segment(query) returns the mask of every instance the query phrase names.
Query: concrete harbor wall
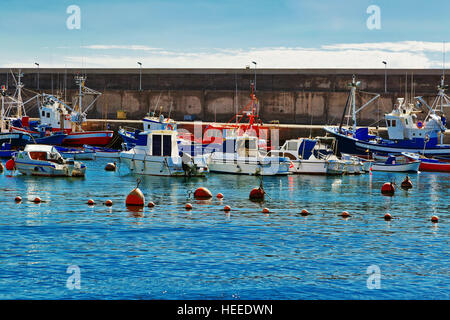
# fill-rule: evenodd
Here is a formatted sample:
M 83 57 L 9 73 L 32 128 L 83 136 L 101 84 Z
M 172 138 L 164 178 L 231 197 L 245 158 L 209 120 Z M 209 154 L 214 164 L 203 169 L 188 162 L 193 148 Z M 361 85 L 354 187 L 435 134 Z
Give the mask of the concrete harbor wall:
M 255 69 L 143 69 L 141 78 L 139 69 L 48 69 L 22 68 L 25 89 L 37 91 L 39 74 L 39 90 L 49 93 L 58 94 L 67 101 L 73 101 L 77 91 L 73 76 L 82 73 L 87 75 L 86 86 L 103 93 L 89 112 L 89 117 L 93 119 L 116 119 L 118 110 L 126 111 L 127 119 L 141 119 L 147 112 L 162 109 L 163 113 L 177 120 L 182 120 L 189 116 L 196 120 L 226 122 L 232 118 L 236 110 L 241 110 L 250 100 L 250 82 L 254 81 Z M 425 70 L 387 69 L 387 93 L 384 92 L 385 84 L 385 69 L 256 69 L 256 94 L 259 100 L 259 115 L 264 122 L 279 121 L 278 123 L 312 125 L 335 124 L 340 121 L 348 94 L 348 85 L 354 74 L 361 83 L 361 90 L 365 92 L 380 93 L 381 97 L 358 115 L 359 124 L 376 126 L 378 121 L 383 118 L 383 114 L 390 111 L 397 97 L 405 97 L 405 88 L 411 96 L 411 83 L 414 82 L 414 95 L 422 95 L 430 104 L 437 92 L 436 87 L 440 80 L 441 70 Z M 0 69 L 0 84 L 7 84 L 11 93 L 14 89 L 14 82 L 9 69 Z M 373 95 L 361 92 L 357 97 L 359 106 L 368 101 Z M 36 110 L 31 108 L 28 115 L 37 116 Z M 25 99 L 31 96 L 32 92 L 24 90 Z M 140 77 L 142 90 L 139 91 Z

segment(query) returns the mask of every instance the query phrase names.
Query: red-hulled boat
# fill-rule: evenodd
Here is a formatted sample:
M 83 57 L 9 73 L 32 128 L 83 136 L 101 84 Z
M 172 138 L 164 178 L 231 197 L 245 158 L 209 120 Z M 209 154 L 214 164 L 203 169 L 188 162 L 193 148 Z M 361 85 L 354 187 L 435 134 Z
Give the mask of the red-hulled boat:
M 419 171 L 428 172 L 450 172 L 450 162 L 439 159 L 429 158 L 427 158 L 423 156 L 413 156 L 409 154 L 405 154 L 406 158 L 411 159 L 416 159 L 421 160 L 421 163 L 419 167 Z

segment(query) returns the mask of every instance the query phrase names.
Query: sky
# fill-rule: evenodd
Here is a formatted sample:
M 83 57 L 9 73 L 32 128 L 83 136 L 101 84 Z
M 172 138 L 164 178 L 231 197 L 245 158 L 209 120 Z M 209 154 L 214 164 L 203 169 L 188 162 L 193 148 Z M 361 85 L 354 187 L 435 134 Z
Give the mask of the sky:
M 443 53 L 444 43 L 450 41 L 450 18 L 450 0 L 417 1 L 413 0 L 339 0 L 187 0 L 131 0 L 127 1 L 109 0 L 33 0 L 0 0 L 0 27 L 2 31 L 0 43 L 0 67 L 35 67 L 35 61 L 42 67 L 95 68 L 137 68 L 139 60 L 144 68 L 243 68 L 255 61 L 258 68 L 384 68 L 382 61 L 386 61 L 389 68 L 442 68 L 444 59 Z M 66 12 L 70 6 L 77 6 L 80 11 L 75 20 L 74 11 Z M 447 56 L 450 51 L 450 42 L 444 45 Z

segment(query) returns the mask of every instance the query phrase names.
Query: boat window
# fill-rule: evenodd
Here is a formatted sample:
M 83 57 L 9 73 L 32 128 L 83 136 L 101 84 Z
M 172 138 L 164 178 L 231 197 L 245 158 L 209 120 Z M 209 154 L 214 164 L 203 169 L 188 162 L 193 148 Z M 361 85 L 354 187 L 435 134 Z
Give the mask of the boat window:
M 42 117 L 45 117 L 45 111 L 42 111 Z
M 47 156 L 46 152 L 30 152 L 29 154 L 31 159 L 36 160 L 46 160 Z
M 171 135 L 163 135 L 163 156 L 171 156 Z
M 47 118 L 50 118 L 50 113 L 48 112 L 47 114 Z
M 155 156 L 161 156 L 161 142 L 162 138 L 161 135 L 153 135 L 152 138 L 152 155 Z
M 405 124 L 408 125 L 408 119 L 405 119 Z
M 396 120 L 391 120 L 392 126 L 393 127 L 397 126 L 396 125 Z
M 288 142 L 288 150 L 295 151 L 297 151 L 297 141 L 292 141 L 294 142 Z
M 245 140 L 245 148 L 248 149 L 252 150 L 256 149 L 256 141 L 254 140 Z

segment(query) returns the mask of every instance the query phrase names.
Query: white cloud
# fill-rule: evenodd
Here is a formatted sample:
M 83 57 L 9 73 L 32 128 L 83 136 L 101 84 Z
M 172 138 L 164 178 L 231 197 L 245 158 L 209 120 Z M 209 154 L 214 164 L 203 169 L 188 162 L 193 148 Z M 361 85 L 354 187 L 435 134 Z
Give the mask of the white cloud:
M 257 61 L 257 68 L 385 68 L 381 61 L 388 61 L 388 68 L 442 68 L 442 60 L 441 55 L 443 44 L 438 42 L 404 41 L 400 42 L 356 43 L 325 45 L 317 48 L 287 47 L 275 47 L 240 49 L 204 49 L 196 51 L 176 51 L 139 45 L 105 45 L 95 44 L 82 47 L 90 50 L 84 51 L 83 56 L 77 55 L 65 56 L 61 55 L 51 61 L 52 67 L 95 68 L 137 68 L 137 61 L 143 62 L 143 68 L 243 68 L 247 65 L 251 65 L 251 61 Z M 9 63 L 7 67 L 23 66 L 23 64 Z M 450 44 L 445 48 L 450 52 Z M 45 65 L 44 60 L 41 65 Z
M 161 50 L 161 48 L 155 48 L 147 46 L 141 45 L 90 45 L 86 46 L 82 46 L 82 48 L 97 50 L 125 50 L 142 51 L 146 51 Z

